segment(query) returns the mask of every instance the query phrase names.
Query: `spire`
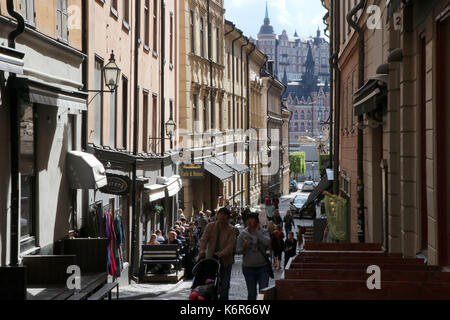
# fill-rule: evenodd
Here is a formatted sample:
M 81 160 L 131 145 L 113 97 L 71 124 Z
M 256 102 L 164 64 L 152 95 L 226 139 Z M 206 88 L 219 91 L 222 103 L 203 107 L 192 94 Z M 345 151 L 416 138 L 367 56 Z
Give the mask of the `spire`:
M 297 30 L 295 30 L 295 32 L 294 37 L 298 38 Z
M 317 38 L 320 38 L 321 37 L 321 33 L 319 25 L 318 27 L 317 34 Z
M 268 3 L 266 0 L 266 12 L 264 22 L 265 25 L 270 25 L 269 11 L 268 8 Z

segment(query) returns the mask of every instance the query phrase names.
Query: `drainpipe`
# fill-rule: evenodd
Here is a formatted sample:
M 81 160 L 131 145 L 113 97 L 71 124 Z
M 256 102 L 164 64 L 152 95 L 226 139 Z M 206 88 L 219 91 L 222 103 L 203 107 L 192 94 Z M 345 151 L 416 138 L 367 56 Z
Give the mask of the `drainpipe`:
M 232 68 L 233 72 L 232 73 L 232 89 L 233 107 L 233 111 L 237 111 L 236 110 L 236 106 L 235 87 L 235 79 L 236 75 L 235 66 L 235 42 L 244 37 L 242 33 L 240 33 L 240 36 L 236 38 L 232 41 Z M 233 175 L 233 205 L 235 201 L 236 187 L 235 177 Z M 236 112 L 233 112 L 233 125 L 234 129 L 236 128 L 235 113 Z
M 160 131 L 161 137 L 161 158 L 162 156 L 161 165 L 161 176 L 164 177 L 164 166 L 165 144 L 165 85 L 165 66 L 166 62 L 165 41 L 165 1 L 161 0 L 161 34 L 160 38 L 161 44 L 161 51 L 160 64 L 161 72 L 160 77 L 161 75 L 160 82 L 161 80 L 160 88 L 161 88 L 160 92 L 161 116 L 160 120 L 161 132 Z
M 329 52 L 330 60 L 330 85 L 329 89 L 330 95 L 329 97 L 330 101 L 330 128 L 329 132 L 330 146 L 330 164 L 329 168 L 332 169 L 333 167 L 333 157 L 334 149 L 333 151 L 334 143 L 333 139 L 334 121 L 333 117 L 334 107 L 334 80 L 333 67 L 331 64 L 331 58 L 334 53 L 334 30 L 333 32 L 334 26 L 334 16 L 333 12 L 334 6 L 334 1 L 331 1 L 330 16 L 330 32 L 329 36 L 330 42 L 330 54 Z
M 86 1 L 82 1 L 82 51 L 86 56 L 83 62 L 82 67 L 83 91 L 87 91 L 88 87 L 88 63 L 87 40 L 88 36 L 87 32 L 88 14 L 88 4 Z M 81 139 L 82 151 L 86 150 L 87 146 L 87 111 L 82 111 L 82 120 Z
M 247 53 L 246 60 L 246 65 L 247 71 L 246 82 L 247 86 L 246 90 L 247 100 L 247 130 L 251 129 L 250 128 L 250 80 L 249 63 L 249 59 L 256 49 L 256 45 L 253 45 L 253 48 Z M 247 175 L 247 205 L 250 205 L 251 200 L 250 189 L 250 171 Z M 250 144 L 247 151 L 247 165 L 250 170 L 250 168 Z
M 244 95 L 244 80 L 243 64 L 244 66 L 243 59 L 243 48 L 249 45 L 250 41 L 249 42 L 249 38 L 246 38 L 246 43 L 242 45 L 241 46 L 240 50 L 241 50 L 241 74 L 241 97 L 245 96 Z M 245 180 L 241 179 L 241 206 L 243 205 L 244 195 L 244 181 Z M 247 110 L 248 108 L 248 99 L 247 101 Z M 241 105 L 241 108 L 243 108 L 243 105 Z M 242 113 L 242 117 L 243 115 L 245 113 Z M 244 130 L 244 128 L 241 129 Z
M 358 143 L 357 154 L 358 188 L 357 187 L 358 195 L 358 219 L 360 226 L 360 231 L 358 236 L 361 243 L 365 243 L 365 224 L 364 187 L 364 181 L 363 152 L 364 143 L 363 138 L 364 133 L 362 128 L 358 127 Z M 365 49 L 364 30 L 360 27 L 358 23 L 353 20 L 353 18 L 359 10 L 364 9 L 367 0 L 361 0 L 347 15 L 347 23 L 358 33 L 358 41 L 359 63 L 358 67 L 359 73 L 359 88 L 364 87 L 364 79 L 365 75 L 364 71 L 365 55 Z M 364 120 L 364 116 L 360 115 L 357 122 L 362 123 Z
M 340 195 L 340 184 L 339 177 L 340 173 L 339 169 L 340 165 L 340 131 L 341 123 L 340 121 L 341 105 L 340 99 L 341 95 L 340 87 L 341 83 L 341 72 L 339 68 L 338 61 L 339 55 L 338 57 L 340 42 L 340 11 L 341 5 L 339 1 L 332 1 L 332 17 L 333 21 L 332 26 L 332 37 L 333 41 L 332 46 L 333 53 L 330 58 L 330 66 L 334 72 L 331 77 L 334 85 L 333 90 L 333 100 L 330 100 L 330 103 L 333 102 L 334 119 L 334 124 L 333 128 L 334 132 L 334 141 L 333 146 L 334 150 L 333 173 L 334 171 L 333 194 L 336 195 Z M 334 84 L 333 74 L 336 80 Z
M 19 166 L 19 145 L 20 139 L 19 116 L 18 94 L 16 90 L 12 88 L 6 92 L 9 92 L 10 108 L 10 127 L 11 177 L 11 223 L 10 246 L 11 250 L 10 255 L 10 266 L 18 266 L 19 262 L 19 200 L 20 202 L 19 177 L 20 173 Z M 16 47 L 15 39 L 25 31 L 25 21 L 22 15 L 14 9 L 14 0 L 7 0 L 7 10 L 10 16 L 11 16 L 17 20 L 17 28 L 8 35 L 8 46 L 14 50 Z M 17 74 L 11 73 L 8 82 L 15 80 Z
M 139 51 L 140 43 L 139 45 L 140 23 L 140 0 L 136 0 L 135 3 L 136 20 L 135 25 L 135 39 L 134 44 L 135 48 L 134 57 L 134 97 L 133 142 L 133 153 L 136 157 L 138 153 L 138 145 L 139 105 L 139 93 L 140 89 L 138 84 L 139 78 Z M 131 253 L 129 279 L 135 279 L 136 257 L 139 253 L 140 244 L 140 240 L 138 236 L 138 232 L 139 214 L 137 206 L 137 162 L 136 159 L 133 163 L 132 176 L 132 189 L 131 193 L 132 201 L 132 234 Z

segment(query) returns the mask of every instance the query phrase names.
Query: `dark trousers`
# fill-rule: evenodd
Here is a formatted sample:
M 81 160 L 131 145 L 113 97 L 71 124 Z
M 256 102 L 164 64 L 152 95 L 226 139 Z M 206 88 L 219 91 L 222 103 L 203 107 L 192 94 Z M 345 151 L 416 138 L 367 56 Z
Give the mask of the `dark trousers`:
M 259 290 L 266 289 L 269 285 L 269 266 L 265 266 L 263 267 L 255 268 L 247 267 L 243 267 L 243 272 L 246 282 L 248 293 L 248 301 L 255 301 L 257 298 L 257 287 L 259 284 Z
M 219 300 L 226 301 L 230 300 L 229 299 L 229 294 L 231 278 L 232 266 L 227 266 L 221 265 L 219 277 L 220 277 L 219 294 Z

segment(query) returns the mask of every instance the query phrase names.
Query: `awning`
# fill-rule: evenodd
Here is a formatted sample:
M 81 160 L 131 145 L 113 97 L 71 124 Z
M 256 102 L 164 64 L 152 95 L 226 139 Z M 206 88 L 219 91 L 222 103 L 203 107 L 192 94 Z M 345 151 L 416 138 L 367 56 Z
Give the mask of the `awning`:
M 87 93 L 76 91 L 68 91 L 58 87 L 49 85 L 41 82 L 30 80 L 26 78 L 15 78 L 15 86 L 17 89 L 22 91 L 22 98 L 31 102 L 43 105 L 85 111 L 87 110 Z
M 248 172 L 249 172 L 249 168 L 245 165 L 243 164 L 237 159 L 231 155 L 229 154 L 225 154 L 227 155 L 224 155 L 217 157 L 218 159 L 229 167 L 236 171 L 240 174 L 244 174 Z
M 81 189 L 88 190 L 99 189 L 106 186 L 107 184 L 106 170 L 102 164 L 94 155 L 78 151 L 69 151 L 67 157 L 67 164 L 70 184 L 70 188 L 76 190 Z
M 145 189 L 148 191 L 149 195 L 149 202 L 152 202 L 165 198 L 166 194 L 166 185 L 162 184 L 155 184 L 151 185 L 145 185 L 144 188 Z
M 387 75 L 381 75 L 375 77 L 371 79 L 360 89 L 354 94 L 354 102 L 355 116 L 359 117 L 360 116 L 374 111 L 387 105 Z
M 23 69 L 24 63 L 22 59 L 24 54 L 9 48 L 0 45 L 0 71 L 22 75 L 23 73 Z
M 158 177 L 157 182 L 159 184 L 165 185 L 166 187 L 167 195 L 168 197 L 172 197 L 178 193 L 182 188 L 182 181 L 180 176 L 174 176 L 170 178 L 162 177 Z
M 223 182 L 227 182 L 232 180 L 233 176 L 233 173 L 225 170 L 213 162 L 209 159 L 204 161 L 204 166 L 205 170 L 216 177 Z
M 304 205 L 300 211 L 301 212 L 308 209 L 310 206 L 319 202 L 323 199 L 325 191 L 329 191 L 331 189 L 333 181 L 328 179 L 328 177 L 330 173 L 328 172 L 326 173 L 328 174 L 323 176 L 321 181 L 318 185 L 312 192 L 308 198 Z
M 87 107 L 86 100 L 59 93 L 54 92 L 33 87 L 30 86 L 28 91 L 29 97 L 30 102 L 31 102 L 43 105 L 58 107 L 62 108 L 79 110 L 86 111 Z
M 143 187 L 148 191 L 149 195 L 149 201 L 152 202 L 162 199 L 166 197 L 172 197 L 179 193 L 182 187 L 182 181 L 180 176 L 174 176 L 170 178 L 164 177 L 158 177 L 155 184 L 152 185 L 148 184 Z

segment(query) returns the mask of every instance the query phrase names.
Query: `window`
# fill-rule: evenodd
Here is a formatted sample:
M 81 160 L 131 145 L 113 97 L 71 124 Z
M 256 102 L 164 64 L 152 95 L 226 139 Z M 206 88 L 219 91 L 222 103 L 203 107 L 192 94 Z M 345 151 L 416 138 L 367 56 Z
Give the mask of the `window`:
M 153 51 L 156 52 L 157 52 L 158 34 L 158 29 L 157 31 L 158 24 L 157 26 L 158 19 L 157 15 L 158 5 L 158 1 L 156 0 L 154 0 L 153 15 Z
M 301 120 L 305 120 L 305 112 L 303 111 L 301 111 L 301 115 L 300 118 Z
M 195 32 L 194 17 L 194 13 L 191 9 L 190 14 L 190 31 L 191 49 L 191 53 L 195 53 Z
M 114 91 L 116 92 L 110 94 L 110 124 L 109 122 L 110 128 L 110 146 L 113 148 L 117 147 L 116 146 L 116 117 L 117 111 L 116 113 L 117 107 L 117 91 Z
M 35 26 L 35 15 L 36 17 L 35 10 L 35 0 L 20 0 L 20 10 L 22 14 L 25 19 L 26 23 Z
M 157 152 L 156 143 L 157 142 L 156 138 L 158 138 L 157 133 L 157 129 L 158 125 L 157 121 L 158 117 L 157 102 L 157 95 L 153 95 L 153 101 L 152 120 L 152 144 L 153 148 L 152 149 L 155 154 Z
M 214 129 L 215 129 L 215 101 L 214 97 L 212 97 L 211 102 L 211 111 L 210 109 L 211 117 L 211 128 Z
M 129 14 L 130 10 L 129 5 L 129 0 L 122 0 L 123 6 L 123 20 L 127 25 L 129 21 Z
M 150 0 L 145 0 L 144 9 L 144 22 L 145 26 L 144 33 L 144 47 L 149 50 L 150 42 L 150 11 L 149 13 L 150 7 L 149 9 L 150 4 Z
M 96 95 L 93 102 L 94 114 L 94 144 L 98 146 L 102 145 L 102 125 L 103 103 L 103 93 L 101 93 Z M 95 64 L 94 77 L 94 90 L 99 90 L 99 91 L 103 90 L 103 71 L 102 73 L 103 66 L 103 62 L 100 58 L 96 58 Z
M 236 81 L 239 85 L 239 69 L 240 71 L 239 66 L 239 60 L 236 56 Z
M 112 10 L 113 8 L 117 14 L 118 7 L 118 5 L 117 1 L 119 0 L 112 0 L 111 3 Z
M 224 118 L 223 111 L 223 105 L 222 101 L 220 102 L 219 103 L 219 130 L 222 131 L 223 131 L 224 128 L 223 123 L 223 116 Z
M 203 100 L 203 131 L 206 132 L 208 128 L 208 124 L 207 117 L 208 116 L 207 109 L 207 97 L 205 96 Z
M 198 105 L 198 99 L 197 95 L 194 95 L 193 98 L 192 118 L 192 130 L 194 134 L 196 131 L 196 124 L 198 120 L 198 108 L 197 103 Z
M 298 112 L 297 110 L 295 113 L 295 115 L 294 119 L 297 120 L 299 119 Z
M 68 1 L 66 0 L 57 0 L 57 26 L 58 38 L 59 40 L 68 41 L 68 36 L 69 32 L 68 27 Z
M 349 77 L 347 81 L 348 93 L 348 116 L 348 131 L 352 131 L 353 122 L 352 119 L 353 99 L 352 98 L 353 91 L 352 86 L 353 77 Z
M 228 79 L 231 79 L 231 57 L 230 53 L 227 53 L 227 67 L 228 75 Z
M 202 17 L 200 20 L 200 48 L 201 52 L 200 53 L 202 57 L 205 57 L 204 39 L 204 20 Z
M 216 28 L 216 61 L 219 65 L 220 63 L 220 29 L 218 28 Z
M 142 137 L 142 148 L 143 152 L 148 153 L 149 149 L 148 150 L 149 143 L 148 130 L 149 118 L 148 120 L 149 115 L 148 111 L 149 103 L 149 96 L 148 92 L 144 92 L 143 97 L 143 116 Z M 152 139 L 151 142 L 152 144 L 156 142 L 156 141 Z M 152 138 L 154 138 L 153 135 Z
M 20 168 L 21 182 L 20 187 L 21 211 L 21 240 L 34 236 L 34 205 L 35 187 L 34 189 L 35 181 L 35 122 L 34 109 L 32 104 L 21 105 L 20 124 Z
M 122 147 L 127 150 L 127 140 L 128 120 L 128 82 L 127 78 L 123 77 L 122 78 L 122 129 Z
M 228 129 L 231 129 L 232 127 L 232 116 L 233 118 L 232 112 L 231 101 L 228 101 Z
M 305 123 L 302 122 L 301 125 L 301 132 L 305 132 Z

